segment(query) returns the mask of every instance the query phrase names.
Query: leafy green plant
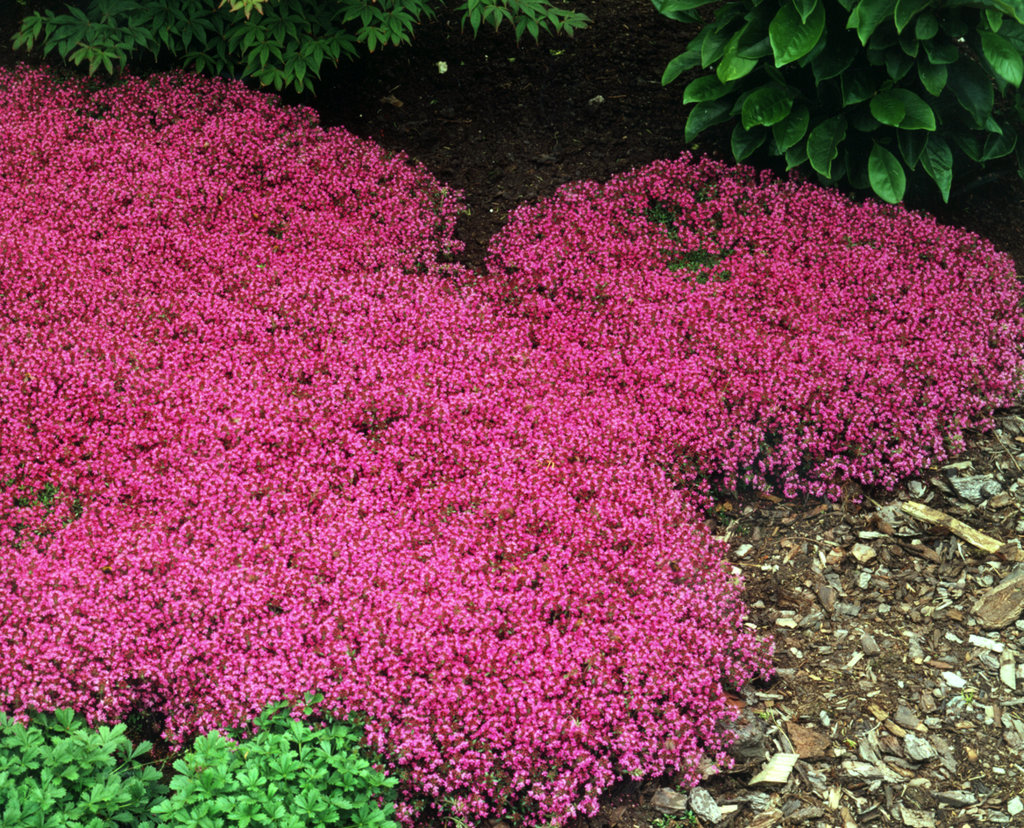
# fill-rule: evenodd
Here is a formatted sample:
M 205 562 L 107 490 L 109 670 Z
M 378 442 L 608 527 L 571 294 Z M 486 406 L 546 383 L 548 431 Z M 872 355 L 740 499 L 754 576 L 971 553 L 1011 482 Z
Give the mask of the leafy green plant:
M 50 714 L 37 715 L 27 727 L 0 713 L 0 826 L 7 828 L 60 825 L 100 828 L 120 824 L 152 828 L 151 808 L 167 790 L 161 783 L 161 773 L 139 759 L 153 747 L 146 741 L 133 748 L 122 724 L 92 730 L 68 708 Z
M 714 16 L 664 70 L 663 83 L 670 83 L 684 72 L 699 67 L 713 72 L 695 77 L 684 89 L 684 103 L 693 105 L 685 125 L 688 143 L 709 127 L 735 121 L 731 141 L 733 155 L 741 162 L 760 150 L 785 159 L 787 169 L 810 169 L 827 183 L 845 181 L 855 189 L 869 190 L 893 204 L 904 198 L 909 174 L 932 180 L 946 202 L 950 197 L 954 170 L 973 165 L 975 169 L 1013 154 L 1019 169 L 1024 159 L 1024 148 L 1018 140 L 1024 109 L 1020 89 L 1024 73 L 1024 6 L 1012 0 L 727 0 L 716 4 Z M 697 11 L 712 0 L 653 0 L 656 9 L 671 19 L 694 22 Z
M 55 51 L 62 58 L 93 73 L 102 70 L 111 75 L 124 68 L 130 60 L 146 53 L 158 59 L 164 52 L 186 67 L 199 72 L 255 78 L 262 85 L 280 90 L 287 87 L 299 92 L 311 89 L 325 61 L 336 65 L 342 56 L 355 57 L 362 46 L 371 51 L 381 46 L 409 43 L 416 25 L 436 15 L 434 0 L 230 0 L 227 4 L 209 0 L 79 0 L 68 5 L 65 12 L 35 11 L 25 16 L 14 39 L 15 48 L 31 49 L 40 44 L 45 56 Z M 536 39 L 543 33 L 572 34 L 588 22 L 587 16 L 551 6 L 550 0 L 466 0 L 457 9 L 475 34 L 481 26 L 511 25 L 517 38 L 527 34 Z
M 255 735 L 242 742 L 243 731 L 234 731 L 230 739 L 216 731 L 196 739 L 191 751 L 172 765 L 179 773 L 169 782 L 174 794 L 154 807 L 152 812 L 162 818 L 161 825 L 195 826 L 220 824 L 219 819 L 233 825 L 274 825 L 280 828 L 305 828 L 309 826 L 341 826 L 359 828 L 398 828 L 391 818 L 394 808 L 387 795 L 397 782 L 376 768 L 363 749 L 360 729 L 341 721 L 333 721 L 318 729 L 291 717 L 291 706 L 284 702 L 267 707 L 254 722 Z M 307 695 L 303 713 L 307 715 L 322 697 Z

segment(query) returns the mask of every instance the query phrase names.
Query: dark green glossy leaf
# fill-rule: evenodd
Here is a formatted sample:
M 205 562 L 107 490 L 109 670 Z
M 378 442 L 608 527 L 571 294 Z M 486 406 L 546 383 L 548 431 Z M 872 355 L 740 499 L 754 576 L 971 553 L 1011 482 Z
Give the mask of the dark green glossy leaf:
M 803 105 L 796 105 L 786 119 L 774 125 L 772 131 L 778 153 L 784 153 L 803 139 L 807 132 L 810 116 L 808 108 Z
M 951 187 L 953 158 L 952 150 L 944 139 L 933 134 L 928 136 L 925 146 L 920 158 L 924 170 L 938 186 L 944 202 L 948 202 Z
M 772 55 L 772 51 L 769 38 L 767 34 L 759 40 L 747 42 L 745 38 L 741 38 L 740 42 L 737 46 L 737 55 L 740 57 L 755 60 L 759 60 Z
M 871 99 L 870 110 L 873 116 L 881 123 L 889 126 L 898 127 L 903 121 L 906 115 L 906 111 L 901 98 L 893 88 L 879 94 Z
M 795 94 L 791 89 L 777 84 L 771 84 L 754 89 L 744 100 L 742 106 L 742 127 L 748 130 L 757 125 L 770 127 L 784 120 L 792 110 Z
M 940 26 L 937 18 L 932 13 L 927 13 L 918 16 L 915 22 L 915 37 L 920 41 L 928 40 L 934 37 L 939 32 Z
M 988 25 L 992 32 L 999 32 L 1000 29 L 1004 20 L 1002 12 L 996 9 L 988 8 L 984 12 Z
M 704 75 L 696 78 L 690 82 L 684 90 L 683 103 L 688 104 L 707 101 L 716 100 L 722 97 L 732 89 L 730 85 L 724 84 L 714 75 Z
M 915 65 L 914 59 L 906 54 L 902 48 L 888 48 L 885 55 L 885 64 L 887 73 L 890 79 L 896 82 L 901 81 Z
M 818 4 L 819 0 L 793 0 L 793 4 L 797 11 L 802 22 L 806 23 Z
M 921 131 L 914 131 L 900 130 L 897 134 L 897 143 L 904 161 L 911 170 L 916 168 L 923 150 L 927 141 L 928 135 Z
M 960 55 L 960 53 L 955 44 L 942 39 L 937 40 L 925 39 L 923 43 L 924 48 L 930 62 L 934 64 L 951 64 L 956 63 Z
M 870 99 L 875 93 L 877 86 L 870 73 L 862 70 L 844 73 L 840 78 L 842 89 L 843 105 L 847 107 Z
M 902 32 L 913 18 L 922 11 L 933 5 L 933 0 L 896 0 L 894 15 L 894 20 L 897 32 Z
M 790 2 L 781 7 L 769 26 L 769 36 L 775 59 L 775 66 L 780 67 L 797 60 L 812 51 L 822 36 L 825 26 L 825 13 L 819 2 L 814 8 L 806 23 L 802 21 L 795 7 Z
M 987 4 L 996 9 L 1020 23 L 1024 23 L 1024 8 L 1018 0 L 986 0 Z
M 726 46 L 716 69 L 716 76 L 725 84 L 739 79 L 749 74 L 756 66 L 758 61 L 740 57 L 737 53 L 737 45 L 739 38 L 739 32 L 730 39 Z
M 946 85 L 948 73 L 946 65 L 928 63 L 927 61 L 918 61 L 917 66 L 919 79 L 928 93 L 936 97 L 940 95 Z
M 727 44 L 732 36 L 725 26 L 718 27 L 714 26 L 705 28 L 702 32 L 702 39 L 700 55 L 700 65 L 706 69 L 721 59 Z
M 981 140 L 976 134 L 970 133 L 958 133 L 953 136 L 954 141 L 964 153 L 973 161 L 980 163 L 983 153 L 983 145 Z
M 667 85 L 673 81 L 684 72 L 696 67 L 700 64 L 699 56 L 688 50 L 672 59 L 665 68 L 661 81 L 662 85 Z
M 905 111 L 905 118 L 899 125 L 902 130 L 915 130 L 936 131 L 936 120 L 934 112 L 929 104 L 912 91 L 902 88 L 896 88 L 891 91 L 900 99 Z
M 899 37 L 899 43 L 900 47 L 905 54 L 912 58 L 916 58 L 919 53 L 921 44 L 911 32 L 907 31 Z
M 855 38 L 847 36 L 847 33 L 837 33 L 829 32 L 827 47 L 812 63 L 812 69 L 816 83 L 820 85 L 824 81 L 840 75 L 852 65 L 860 52 L 860 46 Z
M 759 148 L 764 144 L 767 137 L 767 131 L 762 127 L 756 127 L 749 131 L 740 124 L 736 124 L 731 134 L 731 147 L 734 158 L 738 163 L 747 159 Z
M 808 159 L 805 143 L 801 141 L 786 151 L 785 158 L 787 165 L 787 171 L 795 169 L 807 163 Z
M 746 25 L 742 28 L 737 45 L 737 54 L 741 57 L 760 60 L 772 54 L 768 36 L 770 23 L 773 15 L 773 9 L 771 4 L 760 4 L 745 15 Z
M 901 164 L 894 154 L 877 143 L 874 143 L 868 161 L 868 178 L 873 191 L 884 200 L 890 203 L 899 203 L 904 197 L 906 186 L 906 175 Z
M 692 108 L 688 117 L 685 129 L 685 142 L 690 143 L 705 129 L 723 122 L 729 118 L 732 106 L 730 101 L 716 100 L 698 103 Z
M 867 45 L 868 40 L 879 25 L 893 15 L 896 0 L 860 0 L 851 13 L 847 23 L 847 28 L 855 28 L 862 45 Z
M 971 116 L 978 127 L 982 127 L 992 111 L 994 103 L 994 94 L 991 82 L 984 70 L 974 63 L 967 60 L 961 60 L 949 66 L 948 85 L 963 109 Z
M 849 122 L 849 127 L 861 133 L 868 133 L 875 132 L 884 127 L 871 113 L 868 107 L 859 106 L 847 111 L 847 115 Z
M 671 19 L 682 22 L 692 22 L 694 18 L 693 11 L 708 4 L 714 0 L 651 0 L 657 12 Z
M 1000 35 L 992 32 L 980 31 L 980 41 L 984 58 L 990 65 L 997 76 L 1014 86 L 1020 86 L 1024 75 L 1024 60 L 1019 49 L 1008 40 Z
M 1005 130 L 1002 134 L 990 134 L 985 140 L 981 155 L 981 159 L 983 163 L 1007 156 L 1013 152 L 1016 146 L 1017 140 L 1017 135 L 1009 130 Z
M 814 170 L 828 179 L 832 179 L 832 163 L 838 155 L 840 145 L 846 136 L 847 124 L 844 115 L 837 115 L 822 122 L 813 129 L 808 137 L 806 150 L 809 162 Z

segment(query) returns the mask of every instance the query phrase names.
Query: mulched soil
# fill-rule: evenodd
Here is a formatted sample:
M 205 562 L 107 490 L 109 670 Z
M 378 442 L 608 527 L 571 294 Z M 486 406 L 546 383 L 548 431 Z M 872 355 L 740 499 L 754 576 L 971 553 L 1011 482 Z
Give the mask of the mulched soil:
M 842 503 L 741 496 L 722 501 L 708 523 L 733 546 L 729 561 L 743 574 L 753 624 L 776 639 L 778 676 L 767 686 L 744 688 L 736 702 L 740 715 L 735 767 L 724 771 L 710 767 L 697 795 L 678 788 L 670 778 L 625 784 L 608 795 L 597 817 L 577 820 L 573 828 L 704 826 L 951 826 L 1024 825 L 1024 620 L 986 629 L 979 600 L 1021 563 L 1019 537 L 1024 531 L 1024 420 L 1018 410 L 1001 412 L 996 431 L 974 437 L 966 454 L 927 471 L 895 493 L 852 490 Z M 435 175 L 463 191 L 471 212 L 458 225 L 466 264 L 481 268 L 489 239 L 516 205 L 542 198 L 570 180 L 597 179 L 688 149 L 722 158 L 728 155 L 727 134 L 716 133 L 684 147 L 683 79 L 663 89 L 660 72 L 693 32 L 656 14 L 649 0 L 578 0 L 575 5 L 595 22 L 574 38 L 515 43 L 508 32 L 470 37 L 452 16 L 425 25 L 410 48 L 384 50 L 326 75 L 317 95 L 288 98 L 317 108 L 325 125 L 339 124 L 426 164 Z M 989 238 L 1024 268 L 1024 185 L 1009 175 L 965 188 L 948 207 L 924 202 L 910 203 Z M 988 552 L 903 508 L 907 502 L 921 502 L 999 541 Z M 757 782 L 755 776 L 776 753 L 800 755 L 784 782 Z M 11 58 L 0 45 L 0 61 Z

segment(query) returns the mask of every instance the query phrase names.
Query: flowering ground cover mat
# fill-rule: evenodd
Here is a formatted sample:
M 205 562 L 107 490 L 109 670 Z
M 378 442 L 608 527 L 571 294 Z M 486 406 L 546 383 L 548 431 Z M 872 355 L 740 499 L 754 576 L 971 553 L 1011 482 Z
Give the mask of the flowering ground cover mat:
M 727 740 L 725 688 L 768 670 L 769 648 L 744 626 L 739 583 L 721 566 L 722 546 L 709 537 L 691 494 L 675 488 L 648 455 L 649 435 L 630 402 L 595 373 L 593 383 L 567 374 L 559 349 L 538 347 L 536 326 L 476 291 L 476 276 L 450 264 L 458 199 L 416 165 L 233 84 L 181 76 L 129 79 L 99 90 L 24 70 L 0 75 L 0 593 L 0 706 L 14 714 L 71 706 L 98 723 L 140 712 L 160 718 L 171 741 L 246 722 L 269 702 L 323 692 L 325 714 L 357 714 L 404 783 L 401 815 L 411 821 L 424 806 L 464 820 L 513 812 L 527 823 L 557 822 L 592 808 L 614 778 L 680 769 L 694 778 L 700 758 L 722 759 Z

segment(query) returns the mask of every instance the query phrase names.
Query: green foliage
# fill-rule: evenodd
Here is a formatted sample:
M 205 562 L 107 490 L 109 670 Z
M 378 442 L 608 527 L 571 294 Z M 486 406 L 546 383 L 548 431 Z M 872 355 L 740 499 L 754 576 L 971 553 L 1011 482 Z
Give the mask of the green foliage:
M 375 768 L 364 754 L 360 730 L 335 720 L 319 730 L 291 717 L 289 704 L 281 703 L 268 707 L 255 721 L 255 736 L 236 744 L 215 731 L 196 740 L 190 753 L 173 764 L 178 773 L 169 784 L 175 793 L 152 810 L 164 819 L 158 824 L 188 826 L 228 824 L 244 827 L 250 824 L 294 828 L 335 825 L 356 828 L 398 828 L 391 816 L 395 806 L 378 804 L 397 782 Z M 317 703 L 322 697 L 307 697 L 307 705 Z M 303 713 L 313 712 L 308 705 Z
M 292 718 L 290 704 L 281 703 L 268 707 L 252 724 L 256 734 L 244 741 L 239 730 L 230 739 L 215 731 L 196 740 L 192 749 L 172 765 L 177 773 L 165 787 L 160 771 L 141 759 L 153 746 L 146 741 L 133 748 L 124 724 L 92 730 L 69 709 L 34 716 L 28 728 L 0 713 L 0 828 L 67 826 L 102 828 L 119 825 L 147 828 L 162 826 L 273 825 L 282 828 L 341 826 L 348 828 L 395 828 L 391 790 L 397 783 L 375 767 L 362 745 L 361 728 L 336 720 L 318 728 Z M 307 695 L 303 714 L 310 715 L 322 696 Z
M 4 828 L 27 828 L 31 826 L 81 826 L 85 828 L 104 828 L 121 824 L 152 828 L 151 807 L 166 793 L 159 771 L 138 761 L 152 746 L 145 742 L 133 748 L 122 724 L 92 730 L 70 710 L 60 710 L 55 713 L 37 716 L 28 728 L 0 713 L 0 825 Z
M 111 75 L 125 68 L 129 61 L 147 53 L 156 59 L 165 53 L 188 68 L 205 73 L 255 78 L 261 84 L 279 90 L 288 87 L 300 92 L 312 89 L 325 61 L 335 65 L 342 56 L 355 57 L 361 46 L 371 51 L 384 45 L 409 44 L 416 25 L 435 15 L 436 0 L 233 0 L 218 4 L 217 0 L 76 0 L 62 13 L 35 11 L 25 16 L 14 39 L 15 48 L 31 49 L 40 44 L 45 56 L 53 52 L 77 66 L 86 66 L 90 74 L 101 70 Z M 527 34 L 536 39 L 543 33 L 571 34 L 589 22 L 585 15 L 553 7 L 550 0 L 466 0 L 457 9 L 475 34 L 481 26 L 511 25 L 517 39 Z
M 903 199 L 909 176 L 932 180 L 946 202 L 951 192 L 954 167 L 979 166 L 1013 155 L 1020 170 L 1024 164 L 1024 146 L 1018 139 L 1024 119 L 1024 4 L 1011 0 L 726 0 L 716 3 L 714 17 L 665 69 L 663 84 L 693 68 L 714 70 L 691 81 L 684 90 L 684 103 L 693 105 L 685 125 L 688 143 L 709 127 L 733 121 L 732 151 L 739 162 L 760 150 L 784 158 L 788 169 L 812 170 L 826 183 L 842 181 L 894 203 Z M 671 19 L 694 23 L 697 10 L 714 0 L 653 0 L 656 9 Z

